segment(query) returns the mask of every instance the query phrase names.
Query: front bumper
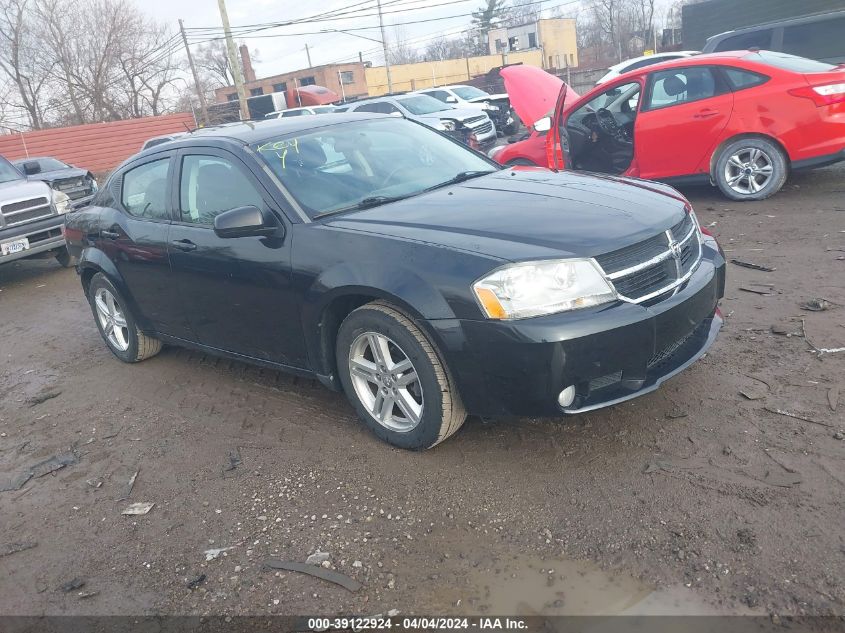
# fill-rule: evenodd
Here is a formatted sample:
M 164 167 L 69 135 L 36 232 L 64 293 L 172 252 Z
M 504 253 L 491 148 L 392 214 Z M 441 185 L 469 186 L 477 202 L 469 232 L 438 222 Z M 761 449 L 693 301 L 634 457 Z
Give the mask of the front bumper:
M 25 237 L 29 240 L 30 248 L 26 250 L 4 256 L 0 254 L 0 265 L 66 246 L 62 229 L 65 219 L 65 215 L 54 215 L 43 219 L 13 227 L 0 229 L 0 242 L 12 241 Z
M 713 342 L 722 324 L 716 305 L 724 293 L 725 260 L 713 241 L 708 239 L 703 245 L 701 262 L 693 275 L 677 294 L 650 307 L 621 302 L 601 307 L 517 321 L 436 320 L 428 322 L 443 351 L 468 413 L 489 416 L 515 415 L 548 416 L 577 413 L 612 405 L 648 393 L 701 357 Z M 575 386 L 575 399 L 569 406 L 560 407 L 557 396 L 568 386 Z

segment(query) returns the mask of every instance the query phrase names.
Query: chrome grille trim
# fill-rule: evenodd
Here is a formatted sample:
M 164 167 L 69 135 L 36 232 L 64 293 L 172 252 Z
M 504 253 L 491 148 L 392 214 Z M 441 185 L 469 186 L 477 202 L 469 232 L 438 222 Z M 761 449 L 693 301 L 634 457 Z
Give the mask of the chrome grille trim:
M 0 210 L 4 227 L 10 227 L 32 221 L 49 217 L 53 214 L 53 209 L 46 197 L 37 197 L 39 198 L 24 199 L 6 203 Z
M 702 255 L 700 234 L 696 221 L 689 216 L 662 234 L 665 239 L 666 250 L 647 260 L 611 273 L 604 272 L 606 278 L 613 288 L 619 299 L 630 303 L 639 304 L 668 293 L 675 294 L 683 284 L 687 282 L 696 270 L 701 260 Z M 670 260 L 675 260 L 675 275 L 669 274 L 670 282 L 645 294 L 631 297 L 627 296 L 620 291 L 613 282 L 619 282 L 648 269 L 663 264 Z M 688 231 L 682 238 L 676 239 L 674 233 L 688 227 Z M 597 261 L 600 268 L 604 271 L 601 264 Z M 694 249 L 690 254 L 689 247 Z M 649 238 L 646 242 L 656 239 Z M 601 256 L 595 259 L 601 260 Z

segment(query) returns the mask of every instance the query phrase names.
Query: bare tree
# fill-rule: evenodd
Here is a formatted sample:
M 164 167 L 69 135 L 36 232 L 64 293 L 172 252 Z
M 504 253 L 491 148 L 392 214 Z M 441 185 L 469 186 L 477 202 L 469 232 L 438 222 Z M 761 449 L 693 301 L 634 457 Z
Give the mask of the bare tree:
M 511 0 L 509 4 L 503 8 L 501 19 L 503 25 L 508 26 L 514 26 L 535 23 L 541 18 L 542 10 L 542 6 L 538 3 L 533 3 L 526 0 Z
M 213 88 L 228 86 L 234 83 L 233 75 L 225 45 L 223 40 L 212 40 L 204 45 L 200 45 L 195 56 L 195 64 L 202 74 L 206 82 Z
M 388 52 L 389 62 L 395 65 L 413 63 L 420 61 L 419 51 L 410 43 L 404 28 L 400 26 L 394 26 L 392 39 L 390 37 Z
M 42 109 L 45 90 L 48 84 L 53 63 L 45 58 L 44 50 L 40 43 L 37 22 L 32 19 L 28 0 L 1 0 L 0 5 L 0 71 L 6 75 L 14 87 L 15 102 L 7 102 L 7 106 L 19 106 L 25 111 L 32 129 L 40 129 L 43 125 Z

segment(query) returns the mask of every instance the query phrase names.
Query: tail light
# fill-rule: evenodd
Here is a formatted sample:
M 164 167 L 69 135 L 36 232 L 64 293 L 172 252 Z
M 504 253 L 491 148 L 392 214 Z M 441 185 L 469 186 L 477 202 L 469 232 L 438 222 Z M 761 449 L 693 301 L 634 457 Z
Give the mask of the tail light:
M 803 87 L 792 89 L 787 92 L 793 96 L 811 99 L 817 107 L 819 107 L 841 103 L 845 103 L 845 81 L 838 83 L 834 83 Z

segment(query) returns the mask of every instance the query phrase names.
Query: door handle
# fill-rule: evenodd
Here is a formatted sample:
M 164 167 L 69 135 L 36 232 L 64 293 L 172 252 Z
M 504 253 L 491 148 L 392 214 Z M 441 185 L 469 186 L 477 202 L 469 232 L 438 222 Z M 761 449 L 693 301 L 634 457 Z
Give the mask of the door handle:
M 704 109 L 693 115 L 693 118 L 700 119 L 704 119 L 712 117 L 717 115 L 720 113 L 716 110 L 708 109 Z
M 191 241 L 187 239 L 180 240 L 170 241 L 171 246 L 179 250 L 187 252 L 188 251 L 192 251 L 197 249 L 197 245 Z
M 107 239 L 117 239 L 121 236 L 118 232 L 104 229 L 100 231 L 100 236 Z

